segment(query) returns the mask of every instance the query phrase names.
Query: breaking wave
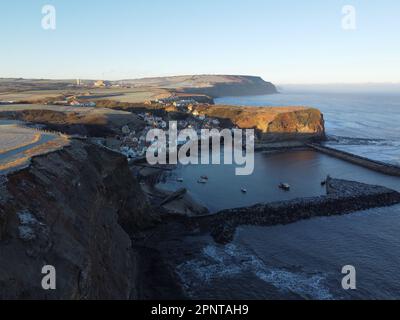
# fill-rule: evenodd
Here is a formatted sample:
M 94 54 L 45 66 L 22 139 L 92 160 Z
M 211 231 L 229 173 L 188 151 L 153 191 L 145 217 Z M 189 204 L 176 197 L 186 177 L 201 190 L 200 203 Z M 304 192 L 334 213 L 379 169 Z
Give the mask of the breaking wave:
M 348 152 L 374 160 L 385 162 L 389 164 L 400 166 L 400 141 L 398 140 L 375 139 L 357 138 L 338 136 L 329 136 L 328 140 L 325 144 L 330 147 L 332 147 L 342 151 Z
M 364 145 L 385 146 L 395 146 L 400 145 L 398 141 L 382 139 L 357 138 L 353 137 L 338 136 L 330 135 L 332 136 L 328 136 L 328 141 L 326 142 L 333 146 L 335 144 L 340 145 L 353 145 L 360 146 Z
M 223 247 L 212 245 L 207 246 L 203 249 L 201 257 L 181 264 L 177 267 L 176 271 L 182 282 L 187 293 L 193 297 L 196 293 L 200 284 L 210 285 L 213 280 L 228 278 L 232 278 L 243 273 L 252 273 L 261 280 L 275 287 L 284 294 L 290 292 L 298 295 L 305 299 L 311 299 L 326 300 L 333 299 L 333 296 L 324 284 L 326 277 L 322 274 L 308 274 L 300 272 L 292 272 L 287 270 L 270 267 L 265 264 L 260 258 L 235 245 L 231 244 Z

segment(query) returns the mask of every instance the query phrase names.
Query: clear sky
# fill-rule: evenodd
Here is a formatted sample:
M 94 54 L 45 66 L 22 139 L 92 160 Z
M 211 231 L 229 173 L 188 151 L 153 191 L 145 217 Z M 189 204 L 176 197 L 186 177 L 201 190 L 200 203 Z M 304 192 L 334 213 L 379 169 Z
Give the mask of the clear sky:
M 188 74 L 241 74 L 258 75 L 275 83 L 400 82 L 400 0 L 394 0 L 273 0 L 83 0 L 0 0 L 0 77 L 122 79 L 153 76 Z M 56 30 L 44 30 L 41 25 L 42 15 L 42 5 L 53 4 L 56 9 Z M 356 10 L 356 30 L 342 30 L 343 5 L 353 5 Z

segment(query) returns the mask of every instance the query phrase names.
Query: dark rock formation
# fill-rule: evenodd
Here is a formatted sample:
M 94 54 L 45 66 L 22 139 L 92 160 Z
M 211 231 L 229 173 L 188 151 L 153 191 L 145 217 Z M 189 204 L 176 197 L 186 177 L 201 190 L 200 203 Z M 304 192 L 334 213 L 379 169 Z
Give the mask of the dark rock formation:
M 0 299 L 120 299 L 137 298 L 136 278 L 137 274 L 137 254 L 132 245 L 129 234 L 134 234 L 137 230 L 152 225 L 154 221 L 138 183 L 132 176 L 125 158 L 115 153 L 83 141 L 75 140 L 67 147 L 59 151 L 33 158 L 30 166 L 7 177 L 5 184 L 7 193 L 0 199 Z M 41 270 L 44 265 L 53 265 L 57 272 L 57 291 L 44 291 L 41 286 L 42 275 Z
M 280 224 L 288 224 L 301 220 L 319 216 L 323 216 L 342 215 L 357 211 L 378 207 L 388 206 L 400 203 L 400 193 L 384 187 L 364 184 L 357 182 L 342 180 L 328 178 L 326 183 L 327 195 L 318 197 L 296 199 L 265 204 L 260 204 L 250 207 L 225 210 L 213 215 L 194 219 L 195 223 L 207 228 L 213 226 L 211 233 L 216 242 L 225 244 L 232 241 L 237 226 L 242 225 L 259 225 L 270 226 Z

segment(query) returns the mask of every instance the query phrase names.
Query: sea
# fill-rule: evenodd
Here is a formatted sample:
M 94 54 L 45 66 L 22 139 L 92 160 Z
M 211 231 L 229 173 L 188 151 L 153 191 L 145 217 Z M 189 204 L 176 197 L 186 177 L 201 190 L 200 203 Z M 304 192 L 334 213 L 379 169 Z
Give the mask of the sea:
M 192 236 L 189 241 L 199 248 L 194 256 L 181 260 L 176 266 L 176 272 L 187 294 L 192 298 L 211 299 L 315 299 L 319 300 L 342 299 L 400 299 L 400 205 L 368 210 L 344 216 L 320 217 L 283 226 L 264 227 L 248 226 L 239 227 L 233 242 L 225 246 L 216 244 L 210 239 Z M 328 174 L 333 177 L 386 186 L 400 191 L 400 178 L 385 175 L 312 151 L 292 151 L 275 154 L 255 154 L 255 172 L 250 176 L 239 177 L 234 174 L 234 166 L 181 166 L 166 176 L 159 186 L 171 190 L 184 186 L 188 188 L 193 198 L 213 212 L 228 208 L 246 206 L 258 203 L 320 195 L 326 192 L 320 183 Z M 373 159 L 400 166 L 400 93 L 286 91 L 275 95 L 221 98 L 216 100 L 218 104 L 263 106 L 308 106 L 320 109 L 325 117 L 329 146 Z M 342 287 L 343 267 L 350 265 L 356 269 L 356 290 L 346 290 Z M 277 188 L 280 182 L 288 182 L 293 187 L 289 193 Z M 209 175 L 209 181 L 206 185 L 197 183 L 201 175 Z M 248 193 L 242 193 L 241 188 L 246 188 Z
M 400 92 L 376 92 L 372 93 L 364 92 L 311 92 L 285 91 L 282 93 L 274 95 L 242 97 L 229 97 L 217 99 L 216 104 L 263 106 L 302 106 L 318 108 L 324 114 L 326 129 L 329 140 L 328 144 L 335 148 L 393 164 L 400 165 Z

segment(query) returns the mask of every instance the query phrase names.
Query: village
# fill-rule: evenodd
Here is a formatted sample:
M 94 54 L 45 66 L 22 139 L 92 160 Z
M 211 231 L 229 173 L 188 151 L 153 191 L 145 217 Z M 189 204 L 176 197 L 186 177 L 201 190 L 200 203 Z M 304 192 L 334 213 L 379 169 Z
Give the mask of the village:
M 138 132 L 128 126 L 124 126 L 121 130 L 121 134 L 116 137 L 120 144 L 119 151 L 127 157 L 132 162 L 139 160 L 144 158 L 148 149 L 155 141 L 148 141 L 146 138 L 150 130 L 154 129 L 167 130 L 168 128 L 168 121 L 167 117 L 156 116 L 150 112 L 138 113 L 139 118 L 145 122 L 145 127 Z M 176 106 L 178 105 L 177 109 L 185 115 L 187 119 L 175 121 L 177 125 L 177 130 L 192 129 L 200 136 L 202 129 L 221 129 L 220 124 L 220 120 L 214 118 L 210 118 L 201 114 L 194 108 L 193 104 L 188 104 L 187 101 L 175 101 L 173 105 Z M 185 144 L 186 140 L 182 141 L 178 140 L 178 146 Z

